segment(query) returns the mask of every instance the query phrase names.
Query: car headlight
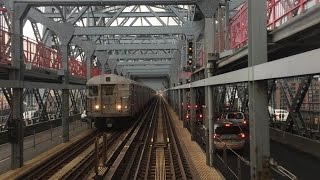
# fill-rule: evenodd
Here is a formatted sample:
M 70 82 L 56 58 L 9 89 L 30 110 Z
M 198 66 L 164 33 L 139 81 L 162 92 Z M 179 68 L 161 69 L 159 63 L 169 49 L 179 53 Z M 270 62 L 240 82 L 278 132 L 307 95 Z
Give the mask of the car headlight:
M 100 106 L 98 105 L 96 105 L 95 108 L 97 110 L 99 110 Z
M 117 105 L 117 109 L 120 110 L 121 110 L 121 105 Z

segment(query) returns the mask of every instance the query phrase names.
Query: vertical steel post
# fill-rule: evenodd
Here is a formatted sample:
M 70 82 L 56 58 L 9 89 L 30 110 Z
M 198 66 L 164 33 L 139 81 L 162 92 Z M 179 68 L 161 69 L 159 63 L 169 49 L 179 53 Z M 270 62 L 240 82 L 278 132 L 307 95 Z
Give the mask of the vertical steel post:
M 187 89 L 184 89 L 182 90 L 183 94 L 183 109 L 182 118 L 184 127 L 186 127 L 186 121 L 187 107 Z
M 10 138 L 9 140 L 11 144 L 11 169 L 15 169 L 23 166 L 23 148 L 24 132 L 23 109 L 23 88 L 21 87 L 19 88 L 13 88 L 12 101 L 12 119 L 9 119 L 8 125 L 9 129 Z M 14 70 L 10 72 L 9 76 L 10 80 L 23 81 L 24 77 L 24 72 L 23 74 L 24 69 L 23 40 L 23 20 L 27 14 L 29 10 L 28 4 L 13 3 L 12 20 L 11 19 L 12 25 L 12 37 L 11 35 L 12 40 L 11 44 L 13 44 L 12 49 L 12 66 Z
M 174 112 L 175 110 L 175 106 L 174 108 L 175 100 L 175 90 L 172 90 L 172 97 L 171 101 L 172 99 L 171 104 L 173 107 Z
M 196 89 L 194 88 L 190 88 L 190 112 L 191 110 L 190 117 L 190 126 L 191 140 L 194 141 L 195 139 L 195 124 L 196 126 L 195 121 L 196 116 L 195 107 Z
M 204 40 L 204 49 L 205 64 L 208 78 L 212 76 L 213 74 L 213 62 L 215 59 L 215 27 L 216 29 L 215 17 L 210 17 L 212 18 L 207 18 L 205 19 Z M 213 100 L 213 88 L 212 86 L 208 86 L 207 88 L 206 86 L 206 107 L 207 113 L 206 118 L 207 122 L 205 123 L 206 129 L 206 150 L 207 148 L 206 155 L 206 164 L 212 167 L 213 166 L 214 152 L 213 141 L 212 137 L 213 131 Z
M 267 107 L 268 107 L 267 92 L 267 80 L 259 81 L 254 81 L 254 69 L 248 72 L 249 78 L 249 107 L 250 129 L 250 154 L 251 180 L 270 179 L 270 175 L 269 160 L 270 156 L 269 133 L 269 125 Z M 266 4 L 265 0 L 250 0 L 248 3 L 248 16 L 249 24 L 248 28 L 249 34 L 248 38 L 249 40 L 249 57 L 248 66 L 250 67 L 267 62 L 267 17 Z
M 63 77 L 63 81 L 64 89 L 62 89 L 62 130 L 63 142 L 68 142 L 69 140 L 69 93 L 70 93 L 68 88 L 67 90 L 67 86 L 69 82 L 69 72 L 68 63 L 69 65 L 68 56 L 68 43 L 64 42 L 63 41 L 61 45 L 62 57 L 62 61 Z
M 91 77 L 92 63 L 92 56 L 90 56 L 86 54 L 85 58 L 86 60 L 86 77 L 88 81 Z
M 174 105 L 177 112 L 179 109 L 178 107 L 177 107 L 179 99 L 178 94 L 179 96 L 179 90 L 174 90 L 176 91 L 175 94 L 175 105 Z M 179 116 L 179 113 L 178 114 Z
M 207 88 L 208 98 L 208 107 L 207 105 L 208 111 L 208 131 L 209 129 L 208 136 L 208 141 L 207 141 L 209 149 L 207 154 L 209 161 L 207 164 L 211 167 L 213 167 L 214 157 L 214 144 L 212 136 L 213 136 L 213 128 L 214 124 L 213 120 L 214 114 L 214 109 L 213 100 L 214 102 L 213 95 L 213 88 L 212 86 L 208 86 Z M 212 63 L 208 64 L 208 77 L 210 77 L 212 76 L 212 72 L 211 67 Z
M 36 132 L 34 127 L 33 132 L 33 147 L 35 150 L 36 140 Z
M 181 91 L 183 90 L 179 89 L 178 90 L 178 103 L 179 109 L 178 107 L 179 111 L 179 118 L 181 121 L 182 117 L 182 106 L 181 95 Z
M 97 177 L 99 174 L 99 139 L 100 138 L 96 137 L 95 142 L 95 163 L 96 161 L 95 166 L 95 171 Z
M 52 128 L 52 124 L 50 122 L 50 136 L 52 142 L 53 140 L 53 135 Z
M 107 136 L 105 132 L 103 135 L 103 165 L 106 163 L 107 159 L 107 149 L 106 145 L 107 141 Z
M 229 15 L 230 11 L 229 13 L 229 0 L 225 0 L 225 50 L 228 50 L 230 47 L 230 43 L 229 34 L 230 36 L 229 32 L 230 24 L 229 17 L 230 19 Z

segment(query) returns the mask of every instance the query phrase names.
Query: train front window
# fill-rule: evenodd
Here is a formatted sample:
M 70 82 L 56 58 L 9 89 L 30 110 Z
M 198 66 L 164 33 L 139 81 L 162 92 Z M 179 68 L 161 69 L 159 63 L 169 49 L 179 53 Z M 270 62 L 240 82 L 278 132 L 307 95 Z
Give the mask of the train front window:
M 89 96 L 98 96 L 98 86 L 89 86 Z
M 106 96 L 113 95 L 114 86 L 116 85 L 103 85 L 102 90 L 103 88 L 103 94 Z

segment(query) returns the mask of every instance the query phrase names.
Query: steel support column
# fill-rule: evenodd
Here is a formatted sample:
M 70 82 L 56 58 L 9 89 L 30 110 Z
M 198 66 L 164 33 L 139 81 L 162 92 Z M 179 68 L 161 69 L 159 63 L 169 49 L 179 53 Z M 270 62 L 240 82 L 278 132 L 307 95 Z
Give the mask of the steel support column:
M 183 90 L 179 89 L 178 90 L 178 103 L 179 109 L 178 107 L 179 111 L 179 118 L 181 121 L 183 116 L 182 115 L 182 106 L 181 95 L 181 91 Z
M 174 112 L 175 110 L 175 106 L 174 108 L 175 100 L 175 90 L 172 90 L 172 102 L 171 103 L 173 107 Z
M 23 110 L 23 88 L 13 88 L 12 100 L 12 118 L 8 121 L 9 136 L 9 140 L 11 144 L 11 169 L 15 169 L 23 166 L 23 147 L 24 133 Z M 12 44 L 15 44 L 12 47 L 12 67 L 16 70 L 9 74 L 11 80 L 23 81 L 24 77 L 23 76 L 24 67 L 23 48 L 23 21 L 28 11 L 28 6 L 25 4 L 21 4 L 15 3 L 13 7 L 12 20 Z
M 178 108 L 179 102 L 179 90 L 177 90 L 176 93 L 176 104 L 175 105 L 177 113 L 178 111 L 178 116 L 179 114 L 178 110 L 179 112 L 179 106 Z
M 184 127 L 186 127 L 186 121 L 187 107 L 187 89 L 182 89 L 183 101 L 183 107 L 182 118 Z
M 86 74 L 87 79 L 88 81 L 91 77 L 92 64 L 92 60 L 94 52 L 86 52 L 85 55 L 86 67 L 86 71 L 87 69 Z
M 196 90 L 195 88 L 191 88 L 190 91 L 190 112 L 191 110 L 190 115 L 190 128 L 191 140 L 194 141 L 195 139 L 195 128 L 196 122 L 195 124 L 196 118 L 195 120 L 196 116 L 195 107 L 196 101 L 195 103 L 196 99 Z
M 213 136 L 214 117 L 214 110 L 216 109 L 214 105 L 215 102 L 216 104 L 216 99 L 213 98 L 213 96 L 217 97 L 216 96 L 216 95 L 217 94 L 213 95 L 213 86 L 207 86 L 207 99 L 208 103 L 206 107 L 208 110 L 208 116 L 207 114 L 208 122 L 208 133 L 207 138 L 208 138 L 207 142 L 207 146 L 208 148 L 206 152 L 207 160 L 207 165 L 210 165 L 208 166 L 213 167 L 214 157 L 214 144 L 212 136 Z M 210 77 L 213 75 L 212 70 L 212 63 L 208 63 L 207 68 L 208 77 Z
M 69 140 L 69 89 L 64 88 L 63 90 L 62 88 L 62 132 L 63 142 L 68 142 Z M 63 84 L 65 88 L 68 85 L 69 81 L 68 56 L 68 43 L 63 43 L 61 44 L 62 58 L 62 68 L 64 72 L 63 80 Z
M 211 17 L 209 18 L 205 18 L 204 39 L 204 51 L 205 65 L 207 73 L 207 78 L 211 77 L 213 73 L 213 62 L 211 61 L 215 60 L 214 51 L 215 53 L 215 43 L 211 43 L 215 41 L 215 30 L 216 26 L 215 21 L 215 17 Z M 205 118 L 206 122 L 204 124 L 206 128 L 206 161 L 207 165 L 211 166 L 212 168 L 213 164 L 213 157 L 214 153 L 212 137 L 213 131 L 213 109 L 212 86 L 209 86 L 205 88 L 206 98 L 206 114 Z
M 229 0 L 225 0 L 225 50 L 228 50 L 230 46 L 230 42 L 229 37 L 230 36 L 229 31 L 230 23 L 229 18 L 230 18 L 229 16 L 230 12 L 229 8 L 230 6 L 229 2 L 230 4 Z
M 268 92 L 267 83 L 266 79 L 261 81 L 251 81 L 248 83 L 249 95 L 249 108 L 250 130 L 250 156 L 251 176 L 251 180 L 270 179 L 270 175 L 269 160 L 270 156 L 269 131 L 268 108 L 267 90 Z M 248 3 L 248 18 L 249 24 L 248 28 L 249 34 L 248 38 L 249 40 L 249 57 L 248 66 L 251 67 L 263 63 L 267 63 L 267 31 L 266 27 L 267 19 L 266 15 L 267 13 L 266 8 L 266 4 L 264 0 L 250 0 Z M 254 71 L 249 72 L 249 79 L 254 79 L 255 74 L 253 73 Z

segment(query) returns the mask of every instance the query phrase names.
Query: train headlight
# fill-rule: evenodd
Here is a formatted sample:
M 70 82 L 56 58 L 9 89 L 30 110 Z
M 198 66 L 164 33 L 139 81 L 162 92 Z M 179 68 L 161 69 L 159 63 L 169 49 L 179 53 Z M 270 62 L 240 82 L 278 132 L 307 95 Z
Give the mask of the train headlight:
M 99 110 L 100 106 L 99 105 L 95 105 L 95 109 L 98 110 Z
M 117 110 L 121 110 L 121 105 L 117 105 Z

